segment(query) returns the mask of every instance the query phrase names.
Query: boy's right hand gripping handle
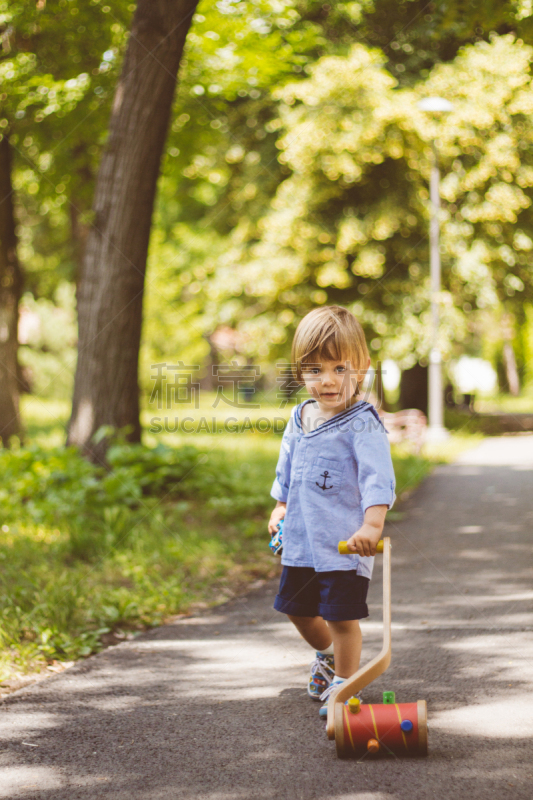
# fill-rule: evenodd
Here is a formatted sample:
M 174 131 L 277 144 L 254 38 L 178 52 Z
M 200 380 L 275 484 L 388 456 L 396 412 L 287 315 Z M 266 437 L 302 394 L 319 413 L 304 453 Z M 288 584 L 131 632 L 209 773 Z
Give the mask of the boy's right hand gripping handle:
M 348 548 L 346 541 L 339 541 L 338 546 L 338 550 L 339 554 L 353 554 Z M 380 540 L 377 544 L 376 549 L 376 553 L 383 553 L 383 540 Z

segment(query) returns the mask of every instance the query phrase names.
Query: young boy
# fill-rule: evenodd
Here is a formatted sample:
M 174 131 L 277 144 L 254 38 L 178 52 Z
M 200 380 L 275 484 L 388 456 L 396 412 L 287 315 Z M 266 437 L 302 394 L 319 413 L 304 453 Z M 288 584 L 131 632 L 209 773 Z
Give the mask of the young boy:
M 298 380 L 303 381 L 311 397 L 295 408 L 284 434 L 271 495 L 278 501 L 267 526 L 272 536 L 283 518 L 282 574 L 274 608 L 287 615 L 303 637 L 316 651 L 307 692 L 315 700 L 324 700 L 323 715 L 331 687 L 354 674 L 359 667 L 362 642 L 359 620 L 369 615 L 366 600 L 376 547 L 382 533 L 386 512 L 395 500 L 395 480 L 386 433 L 373 406 L 358 399 L 361 383 L 370 364 L 364 333 L 358 321 L 346 308 L 332 306 L 315 309 L 304 317 L 297 328 L 293 342 L 292 359 Z M 339 540 L 347 540 L 352 555 L 339 555 Z

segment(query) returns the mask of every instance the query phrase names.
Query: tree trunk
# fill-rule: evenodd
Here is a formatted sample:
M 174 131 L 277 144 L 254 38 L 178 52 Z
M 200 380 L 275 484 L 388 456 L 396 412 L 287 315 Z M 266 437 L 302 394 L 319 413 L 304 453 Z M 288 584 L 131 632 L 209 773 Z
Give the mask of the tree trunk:
M 402 371 L 400 385 L 400 392 L 399 405 L 401 409 L 415 408 L 421 410 L 424 414 L 428 415 L 428 368 L 424 367 L 417 363 L 412 368 Z
M 11 178 L 11 150 L 6 132 L 0 140 L 0 440 L 4 446 L 9 446 L 9 436 L 20 434 L 21 426 L 20 420 L 17 352 L 18 344 L 18 308 L 22 287 L 22 277 L 17 255 L 17 245 L 16 228 L 13 205 L 13 188 Z
M 503 340 L 502 357 L 505 374 L 507 389 L 511 395 L 516 396 L 520 395 L 520 384 L 515 353 L 512 342 L 514 338 L 516 319 L 513 314 L 506 312 L 502 315 L 501 324 L 501 331 Z
M 138 359 L 142 319 L 142 304 L 147 252 L 156 187 L 182 51 L 198 0 L 138 0 L 121 76 L 115 95 L 109 129 L 109 140 L 101 162 L 95 192 L 93 224 L 87 238 L 84 262 L 78 290 L 79 347 L 71 418 L 69 424 L 68 443 L 78 445 L 84 454 L 98 462 L 105 457 L 106 439 L 97 444 L 91 442 L 94 433 L 104 424 L 119 429 L 128 426 L 127 440 L 139 442 L 141 432 L 139 414 Z
M 505 341 L 503 347 L 503 360 L 508 388 L 511 395 L 516 396 L 520 395 L 520 385 L 516 360 L 514 349 L 511 341 Z
M 374 389 L 377 401 L 377 408 L 383 412 L 385 412 L 389 410 L 384 390 L 382 368 L 382 362 L 378 360 L 376 367 Z

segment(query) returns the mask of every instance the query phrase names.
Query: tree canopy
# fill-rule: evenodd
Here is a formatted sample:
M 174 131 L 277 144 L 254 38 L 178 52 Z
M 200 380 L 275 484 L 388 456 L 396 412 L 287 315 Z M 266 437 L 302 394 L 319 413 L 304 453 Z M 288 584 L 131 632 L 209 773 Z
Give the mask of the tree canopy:
M 530 123 L 532 18 L 528 5 L 521 2 L 475 3 L 374 0 L 340 3 L 208 0 L 200 3 L 189 34 L 165 152 L 151 239 L 144 314 L 141 383 L 148 385 L 151 362 L 178 358 L 199 362 L 209 354 L 208 337 L 220 326 L 236 327 L 242 335 L 242 355 L 270 360 L 287 355 L 291 329 L 310 306 L 331 301 L 349 305 L 361 316 L 376 356 L 393 355 L 405 366 L 427 355 L 429 175 L 432 139 L 436 137 L 442 174 L 443 345 L 449 355 L 460 349 L 479 350 L 486 327 L 505 314 L 521 323 L 531 302 L 531 241 Z M 36 298 L 53 299 L 61 282 L 76 282 L 88 227 L 96 171 L 106 139 L 111 99 L 119 75 L 135 3 L 64 0 L 54 4 L 16 0 L 2 4 L 1 124 L 13 148 L 20 259 L 25 273 L 25 288 Z M 438 122 L 416 110 L 416 100 L 436 93 L 454 102 L 454 111 Z
M 528 254 L 532 244 L 530 136 L 529 109 L 533 94 L 530 66 L 533 50 L 509 34 L 465 47 L 450 65 L 437 65 L 421 85 L 402 89 L 382 65 L 379 53 L 356 44 L 347 56 L 327 56 L 312 67 L 309 78 L 278 91 L 280 117 L 274 122 L 279 131 L 280 161 L 290 167 L 290 175 L 281 182 L 264 215 L 253 224 L 245 216 L 232 233 L 233 247 L 222 255 L 205 298 L 207 306 L 232 306 L 235 296 L 244 296 L 245 313 L 239 308 L 240 326 L 250 335 L 250 349 L 262 348 L 267 330 L 272 341 L 285 341 L 284 329 L 294 320 L 282 311 L 289 305 L 299 316 L 316 303 L 352 302 L 374 337 L 373 348 L 407 362 L 428 353 L 429 279 L 424 265 L 428 263 L 428 182 L 432 140 L 436 142 L 443 173 L 442 245 L 445 283 L 441 298 L 443 312 L 442 341 L 447 351 L 468 334 L 470 311 L 504 303 L 519 309 L 525 299 L 531 300 L 531 266 Z M 428 95 L 443 95 L 455 105 L 452 113 L 437 121 L 417 109 L 417 100 Z
M 293 28 L 305 27 L 309 51 L 300 53 L 302 71 L 275 75 L 275 82 L 241 91 L 242 98 L 225 99 L 223 118 L 206 90 L 201 99 L 214 116 L 186 112 L 175 124 L 183 137 L 189 126 L 202 128 L 206 143 L 197 157 L 170 150 L 161 189 L 160 219 L 166 219 L 173 196 L 194 198 L 173 228 L 157 227 L 152 248 L 154 289 L 148 300 L 146 362 L 155 355 L 158 339 L 170 338 L 183 353 L 205 354 L 207 347 L 201 336 L 223 323 L 240 328 L 250 357 L 286 354 L 291 328 L 312 304 L 331 302 L 351 303 L 364 322 L 376 355 L 393 355 L 406 366 L 427 355 L 429 176 L 432 140 L 436 135 L 443 180 L 442 236 L 444 283 L 441 299 L 443 348 L 448 355 L 461 348 L 480 349 L 480 337 L 492 313 L 498 317 L 504 305 L 520 322 L 531 288 L 528 248 L 530 188 L 527 184 L 529 122 L 517 102 L 530 92 L 531 51 L 518 34 L 530 36 L 530 19 L 513 4 L 496 4 L 489 9 L 471 3 L 466 16 L 456 4 L 434 4 L 420 16 L 421 3 L 339 4 L 325 14 L 308 3 L 305 17 L 294 18 Z M 442 94 L 456 104 L 454 112 L 438 122 L 416 110 L 416 101 L 431 94 Z M 167 329 L 159 321 L 158 285 L 176 289 Z M 410 25 L 402 27 L 406 12 L 413 12 Z M 192 101 L 179 97 L 180 109 Z

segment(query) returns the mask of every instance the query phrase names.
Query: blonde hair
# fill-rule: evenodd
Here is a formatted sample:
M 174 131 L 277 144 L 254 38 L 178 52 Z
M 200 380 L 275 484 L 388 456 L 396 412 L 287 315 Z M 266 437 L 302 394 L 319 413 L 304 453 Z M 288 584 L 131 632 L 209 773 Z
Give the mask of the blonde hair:
M 351 312 L 340 306 L 325 306 L 312 310 L 300 322 L 293 338 L 291 360 L 296 372 L 297 381 L 302 381 L 302 366 L 306 364 L 319 363 L 323 360 L 350 361 L 352 369 L 366 372 L 369 355 L 364 333 L 361 325 Z

